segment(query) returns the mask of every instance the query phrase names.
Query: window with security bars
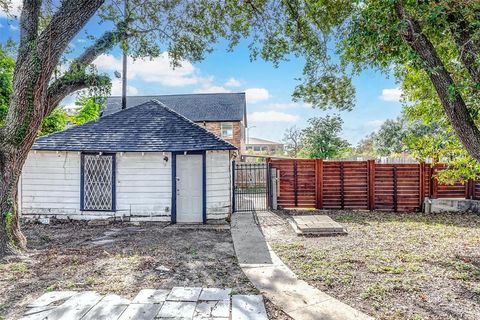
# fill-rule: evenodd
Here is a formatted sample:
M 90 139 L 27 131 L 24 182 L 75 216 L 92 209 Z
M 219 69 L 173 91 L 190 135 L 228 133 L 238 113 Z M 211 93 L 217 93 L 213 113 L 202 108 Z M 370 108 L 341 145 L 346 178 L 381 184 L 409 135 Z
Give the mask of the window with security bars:
M 103 211 L 115 211 L 114 191 L 115 175 L 114 176 L 115 160 L 114 155 L 83 154 L 82 168 L 83 188 L 83 201 L 82 210 Z

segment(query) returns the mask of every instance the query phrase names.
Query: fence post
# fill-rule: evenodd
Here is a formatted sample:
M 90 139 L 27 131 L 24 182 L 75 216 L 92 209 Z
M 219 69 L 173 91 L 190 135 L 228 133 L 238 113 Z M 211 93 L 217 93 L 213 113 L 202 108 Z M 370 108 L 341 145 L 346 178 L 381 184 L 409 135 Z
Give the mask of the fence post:
M 432 168 L 432 164 L 429 163 L 428 166 L 427 175 L 428 187 L 427 194 L 429 198 L 432 198 L 433 196 L 433 187 Z
M 273 210 L 277 210 L 278 207 L 277 202 L 277 192 L 278 188 L 277 171 L 276 169 L 269 166 L 270 174 L 270 185 L 271 191 L 270 189 L 271 202 L 271 206 Z
M 232 179 L 231 177 L 232 185 L 232 212 L 235 212 L 236 208 L 236 197 L 235 190 L 235 179 L 236 169 L 235 171 L 236 162 L 234 159 L 232 162 Z
M 434 200 L 435 199 L 438 197 L 438 181 L 434 176 L 436 166 L 432 166 L 431 169 L 431 183 L 432 189 L 431 196 Z
M 316 159 L 315 162 L 316 166 L 315 167 L 315 172 L 316 184 L 315 182 L 316 188 L 316 208 L 319 209 L 323 209 L 323 159 Z
M 294 202 L 296 208 L 298 205 L 298 181 L 297 164 L 297 160 L 295 159 L 293 163 L 294 184 Z
M 470 179 L 469 179 L 466 184 L 465 186 L 466 190 L 465 197 L 467 199 L 473 199 L 474 191 L 474 181 Z
M 476 192 L 476 187 L 478 180 L 472 180 L 472 199 L 474 200 L 478 200 Z
M 398 210 L 398 192 L 397 173 L 397 166 L 395 165 L 393 165 L 393 206 L 394 212 L 397 212 Z
M 367 163 L 367 176 L 368 204 L 368 210 L 372 211 L 373 210 L 375 209 L 375 160 L 368 160 Z
M 340 182 L 341 192 L 340 190 L 341 209 L 343 210 L 345 206 L 344 204 L 345 202 L 345 198 L 344 179 L 344 163 L 342 162 L 340 162 Z
M 421 162 L 419 166 L 419 171 L 420 169 L 419 176 L 419 204 L 420 210 L 422 209 L 423 205 L 425 190 L 425 163 L 423 162 Z

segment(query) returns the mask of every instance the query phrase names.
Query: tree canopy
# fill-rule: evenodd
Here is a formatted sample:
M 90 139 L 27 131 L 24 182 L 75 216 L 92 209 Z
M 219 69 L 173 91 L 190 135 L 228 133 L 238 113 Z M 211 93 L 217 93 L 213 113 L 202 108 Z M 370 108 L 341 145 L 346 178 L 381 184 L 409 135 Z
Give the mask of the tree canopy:
M 250 1 L 260 16 L 264 16 L 264 23 L 252 24 L 264 44 L 252 52 L 277 63 L 292 53 L 306 57 L 303 80 L 294 93 L 294 97 L 305 100 L 320 108 L 337 108 L 349 111 L 355 104 L 355 93 L 351 78 L 366 69 L 373 68 L 389 74 L 393 71 L 404 88 L 406 99 L 423 100 L 423 110 L 429 107 L 424 103 L 431 102 L 436 115 L 440 115 L 451 127 L 451 131 L 473 159 L 480 160 L 480 132 L 476 124 L 480 97 L 480 2 L 467 0 L 447 0 L 427 1 L 405 0 L 373 0 L 359 1 L 338 0 L 316 1 L 281 1 L 275 5 L 268 1 Z M 420 84 L 421 90 L 414 91 L 414 84 Z
M 312 158 L 332 159 L 338 157 L 349 147 L 349 143 L 341 137 L 342 127 L 343 121 L 340 116 L 336 115 L 332 116 L 328 115 L 324 117 L 316 117 L 308 120 L 309 126 L 302 130 L 301 142 L 302 148 L 299 153 L 300 155 Z
M 287 128 L 284 133 L 284 137 L 283 139 L 285 151 L 289 157 L 297 157 L 302 148 L 302 130 L 296 126 L 292 126 L 294 127 Z

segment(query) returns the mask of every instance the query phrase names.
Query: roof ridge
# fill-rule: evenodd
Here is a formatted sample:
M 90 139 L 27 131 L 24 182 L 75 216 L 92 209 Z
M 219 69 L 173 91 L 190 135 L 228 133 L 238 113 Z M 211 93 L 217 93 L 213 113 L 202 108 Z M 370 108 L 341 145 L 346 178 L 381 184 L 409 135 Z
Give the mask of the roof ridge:
M 180 118 L 185 120 L 190 123 L 202 130 L 209 135 L 218 140 L 226 143 L 235 148 L 236 148 L 234 145 L 229 142 L 219 137 L 213 133 L 201 126 L 189 119 L 175 111 L 170 108 L 165 104 L 155 99 L 149 100 L 159 105 L 169 112 Z M 142 104 L 139 105 L 135 107 L 138 107 L 142 105 Z M 143 104 L 148 103 L 147 101 Z

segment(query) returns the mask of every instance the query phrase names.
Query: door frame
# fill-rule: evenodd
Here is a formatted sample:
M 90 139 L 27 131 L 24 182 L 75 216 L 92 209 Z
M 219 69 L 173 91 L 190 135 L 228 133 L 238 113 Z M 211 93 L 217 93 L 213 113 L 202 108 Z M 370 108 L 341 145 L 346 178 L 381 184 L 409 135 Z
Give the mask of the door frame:
M 176 163 L 177 155 L 202 155 L 202 220 L 205 225 L 207 221 L 206 202 L 207 197 L 206 178 L 206 150 L 200 151 L 176 151 L 172 152 L 172 204 L 171 223 L 176 225 L 177 221 L 177 194 L 176 190 L 177 184 L 176 185 L 177 167 Z

